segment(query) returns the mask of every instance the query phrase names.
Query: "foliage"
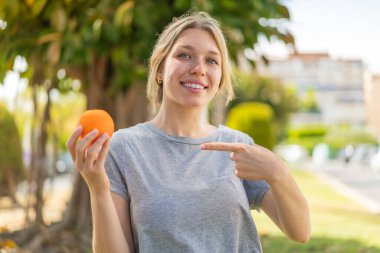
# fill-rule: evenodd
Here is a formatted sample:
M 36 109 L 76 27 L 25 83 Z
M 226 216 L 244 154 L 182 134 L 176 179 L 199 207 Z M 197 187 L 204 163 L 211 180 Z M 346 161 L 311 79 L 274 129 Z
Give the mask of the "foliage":
M 306 125 L 301 125 L 289 128 L 288 131 L 287 136 L 288 134 L 288 139 L 293 140 L 302 138 L 313 137 L 322 137 L 326 134 L 327 130 L 328 130 L 326 126 L 322 124 L 310 124 Z
M 365 130 L 358 129 L 354 129 L 350 126 L 346 125 L 338 125 L 328 126 L 321 124 L 307 124 L 303 125 L 297 126 L 292 126 L 288 127 L 287 133 L 287 137 L 284 143 L 289 144 L 298 144 L 304 147 L 308 150 L 309 154 L 311 154 L 315 146 L 320 143 L 326 143 L 329 147 L 334 153 L 348 145 L 354 145 L 366 143 L 369 144 L 377 144 L 376 139 Z
M 350 144 L 354 145 L 359 144 L 365 143 L 370 144 L 377 144 L 376 140 L 370 133 L 363 129 L 355 129 L 349 126 L 334 126 L 336 127 L 331 127 L 326 137 L 326 143 L 330 144 L 331 147 L 334 148 L 338 149 Z
M 239 84 L 236 88 L 236 99 L 230 103 L 229 108 L 231 108 L 240 103 L 245 102 L 252 102 L 252 101 L 264 103 L 270 105 L 274 112 L 274 119 L 275 127 L 277 130 L 276 137 L 278 140 L 282 138 L 285 132 L 285 126 L 289 118 L 290 114 L 298 109 L 298 101 L 296 91 L 289 87 L 284 85 L 280 80 L 270 77 L 258 76 L 255 72 L 245 73 L 247 72 L 236 71 L 236 73 L 239 78 Z
M 312 227 L 313 233 L 311 239 L 308 243 L 304 244 L 293 242 L 285 237 L 282 233 L 265 214 L 252 212 L 260 234 L 264 252 L 271 253 L 304 253 L 311 252 L 350 253 L 365 252 L 380 253 L 380 240 L 378 236 L 380 232 L 380 216 L 370 213 L 355 202 L 343 196 L 317 177 L 308 171 L 292 169 L 292 173 L 308 201 L 311 209 Z
M 308 89 L 306 92 L 306 93 L 300 102 L 300 110 L 304 112 L 309 112 L 316 113 L 320 112 L 320 110 L 318 106 L 318 104 L 315 97 L 315 90 L 313 89 Z
M 0 105 L 0 143 L 4 149 L 0 153 L 0 181 L 1 185 L 5 185 L 6 178 L 5 178 L 8 173 L 12 175 L 13 179 L 17 182 L 23 179 L 24 173 L 22 151 L 21 142 L 20 138 L 15 121 L 12 115 L 8 112 L 4 106 Z
M 256 144 L 263 146 L 269 149 L 273 149 L 275 142 L 275 135 L 273 125 L 273 110 L 269 105 L 261 103 L 255 102 L 245 102 L 237 105 L 230 110 L 227 119 L 226 125 L 234 129 L 239 130 L 247 134 L 253 138 Z
M 285 143 L 290 144 L 298 144 L 306 148 L 307 149 L 309 154 L 311 155 L 313 150 L 316 145 L 324 141 L 324 137 L 329 129 L 324 125 L 322 124 L 304 124 L 306 125 L 293 126 L 289 127 L 287 131 L 287 138 L 285 142 Z
M 17 244 L 12 240 L 8 239 L 4 239 L 0 238 L 0 250 L 6 252 L 9 250 L 17 248 Z
M 281 19 L 289 19 L 289 13 L 286 7 L 277 0 L 264 2 L 260 0 L 250 1 L 188 1 L 181 0 L 169 1 L 165 0 L 155 1 L 150 0 L 128 1 L 117 0 L 113 1 L 100 0 L 74 1 L 61 0 L 53 1 L 42 0 L 38 1 L 5 0 L 0 2 L 0 19 L 7 21 L 7 27 L 0 31 L 1 38 L 0 43 L 0 80 L 2 79 L 6 69 L 9 69 L 16 55 L 24 55 L 29 62 L 32 58 L 37 58 L 38 62 L 54 65 L 58 64 L 63 67 L 80 67 L 87 66 L 96 59 L 94 55 L 104 55 L 108 60 L 109 83 L 108 92 L 114 93 L 118 90 L 126 88 L 137 80 L 145 79 L 145 61 L 148 59 L 157 34 L 170 21 L 173 16 L 179 16 L 189 9 L 194 8 L 207 11 L 221 21 L 228 40 L 233 59 L 236 59 L 238 52 L 247 47 L 253 47 L 259 34 L 263 35 L 269 39 L 275 37 L 287 43 L 293 43 L 293 38 L 289 32 L 283 29 L 260 22 L 258 20 Z M 42 69 L 32 71 L 44 75 L 48 74 Z M 85 85 L 89 85 L 82 80 Z

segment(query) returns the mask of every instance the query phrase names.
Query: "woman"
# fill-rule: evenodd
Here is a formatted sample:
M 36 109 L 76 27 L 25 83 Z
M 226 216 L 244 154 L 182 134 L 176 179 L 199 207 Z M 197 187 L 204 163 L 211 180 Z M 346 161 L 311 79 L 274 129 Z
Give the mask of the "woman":
M 230 100 L 233 96 L 229 59 L 225 41 L 218 23 L 204 12 L 195 12 L 173 20 L 161 34 L 151 55 L 148 83 L 148 97 L 158 109 L 157 115 L 150 121 L 117 131 L 109 144 L 109 137 L 105 134 L 89 147 L 96 136 L 96 130 L 78 141 L 82 128 L 78 128 L 69 139 L 67 146 L 78 169 L 89 187 L 91 199 L 94 230 L 93 252 L 262 252 L 258 234 L 249 209 L 262 209 L 287 236 L 297 241 L 306 242 L 310 235 L 310 225 L 308 205 L 286 165 L 270 151 L 253 143 L 252 139 L 244 133 L 221 126 L 216 127 L 206 122 L 202 117 L 211 100 L 218 94 L 222 93 Z

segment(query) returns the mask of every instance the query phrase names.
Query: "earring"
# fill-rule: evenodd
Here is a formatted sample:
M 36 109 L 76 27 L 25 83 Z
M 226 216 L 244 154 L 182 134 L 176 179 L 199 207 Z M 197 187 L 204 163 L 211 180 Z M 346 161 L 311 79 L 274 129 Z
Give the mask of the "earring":
M 160 87 L 163 83 L 163 80 L 158 80 L 158 84 Z

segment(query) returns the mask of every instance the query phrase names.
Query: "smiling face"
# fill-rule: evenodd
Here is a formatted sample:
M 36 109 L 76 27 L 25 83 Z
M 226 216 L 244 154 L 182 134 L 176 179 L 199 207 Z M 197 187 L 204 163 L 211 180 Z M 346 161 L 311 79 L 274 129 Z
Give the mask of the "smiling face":
M 201 107 L 207 106 L 218 90 L 222 75 L 221 60 L 221 55 L 217 45 L 211 34 L 206 30 L 195 28 L 190 28 L 183 31 L 177 39 L 170 51 L 166 57 L 164 63 L 157 76 L 158 79 L 163 81 L 164 88 L 163 91 L 163 99 L 162 104 L 168 106 Z

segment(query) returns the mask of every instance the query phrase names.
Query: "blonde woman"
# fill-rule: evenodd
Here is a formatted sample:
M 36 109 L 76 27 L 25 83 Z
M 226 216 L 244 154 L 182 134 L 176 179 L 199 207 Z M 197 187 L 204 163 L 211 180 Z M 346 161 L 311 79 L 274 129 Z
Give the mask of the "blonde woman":
M 149 99 L 158 111 L 153 120 L 125 129 L 118 130 L 109 142 L 109 137 L 105 135 L 89 146 L 96 136 L 95 132 L 78 141 L 81 130 L 81 126 L 72 134 L 67 145 L 79 171 L 87 183 L 90 190 L 94 230 L 93 244 L 94 252 L 227 252 L 262 252 L 258 233 L 251 215 L 250 209 L 263 210 L 284 233 L 293 240 L 305 242 L 310 238 L 310 224 L 308 204 L 285 164 L 270 151 L 255 144 L 248 135 L 221 125 L 213 126 L 203 119 L 203 112 L 215 96 L 222 94 L 230 100 L 233 96 L 229 58 L 225 40 L 217 21 L 204 12 L 193 12 L 173 20 L 164 30 L 158 39 L 151 55 L 147 89 Z

